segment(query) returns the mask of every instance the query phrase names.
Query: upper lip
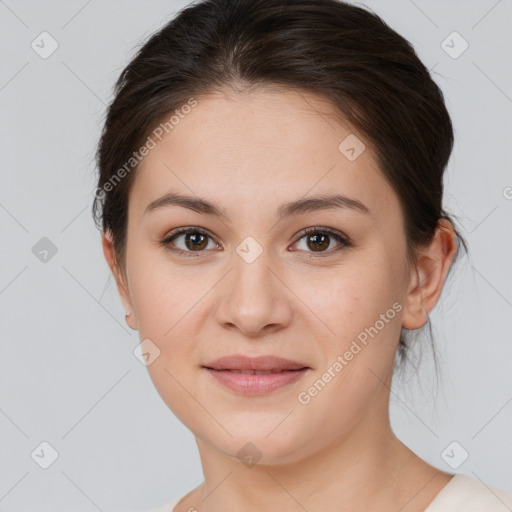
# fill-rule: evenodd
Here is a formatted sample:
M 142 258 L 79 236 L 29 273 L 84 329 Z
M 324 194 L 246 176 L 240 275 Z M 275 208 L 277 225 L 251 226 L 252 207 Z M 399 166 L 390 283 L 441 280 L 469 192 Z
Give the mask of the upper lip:
M 219 370 L 253 370 L 260 371 L 283 370 L 297 370 L 305 368 L 309 368 L 305 365 L 295 361 L 271 355 L 268 355 L 256 357 L 250 357 L 235 354 L 235 355 L 226 356 L 204 365 L 204 367 Z

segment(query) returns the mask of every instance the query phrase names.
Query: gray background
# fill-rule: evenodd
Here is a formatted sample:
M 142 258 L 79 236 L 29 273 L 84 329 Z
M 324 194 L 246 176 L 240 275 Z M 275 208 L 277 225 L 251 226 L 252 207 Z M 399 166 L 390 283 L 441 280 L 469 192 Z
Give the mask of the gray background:
M 94 186 L 94 153 L 106 104 L 110 101 L 113 83 L 140 43 L 170 18 L 186 1 L 50 1 L 0 0 L 0 45 L 1 171 L 0 206 L 1 244 L 0 284 L 1 346 L 0 369 L 0 511 L 138 511 L 154 507 L 199 484 L 203 476 L 193 436 L 166 407 L 151 383 L 145 367 L 133 356 L 139 334 L 129 329 L 90 214 Z M 420 456 L 442 470 L 467 474 L 512 493 L 512 342 L 511 222 L 512 218 L 511 128 L 512 112 L 511 49 L 512 1 L 381 0 L 363 2 L 412 43 L 442 89 L 455 126 L 456 140 L 446 179 L 446 208 L 458 217 L 460 229 L 470 244 L 470 256 L 463 258 L 447 284 L 441 301 L 431 315 L 440 361 L 439 394 L 432 391 L 436 379 L 430 352 L 425 353 L 418 378 L 393 384 L 390 419 L 397 435 Z M 30 45 L 46 30 L 60 46 L 45 60 Z M 39 243 L 46 236 L 58 251 L 42 262 Z M 48 442 L 59 456 L 47 470 L 39 466 L 51 453 L 41 442 Z M 455 59 L 445 51 L 460 52 L 462 41 L 447 37 L 456 30 L 470 46 Z

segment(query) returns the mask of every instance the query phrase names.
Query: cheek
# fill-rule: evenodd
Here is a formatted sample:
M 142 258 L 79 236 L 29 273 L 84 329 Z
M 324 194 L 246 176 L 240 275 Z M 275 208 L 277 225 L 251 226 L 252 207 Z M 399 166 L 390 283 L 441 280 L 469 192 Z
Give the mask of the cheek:
M 344 276 L 338 273 L 338 278 L 330 280 L 328 295 L 322 306 L 321 301 L 315 310 L 331 331 L 322 339 L 317 339 L 323 350 L 322 365 L 318 370 L 321 382 L 320 387 L 324 381 L 328 389 L 312 400 L 315 404 L 311 407 L 311 411 L 315 408 L 321 417 L 323 408 L 339 411 L 355 418 L 372 398 L 381 384 L 381 380 L 386 381 L 394 360 L 398 345 L 401 328 L 401 305 L 397 300 L 397 291 L 393 286 L 394 278 L 391 270 L 375 264 L 363 266 L 360 270 L 352 268 L 353 272 L 346 271 Z M 344 420 L 335 414 L 332 420 L 336 423 Z
M 193 311 L 194 306 L 203 293 L 200 284 L 202 280 L 196 275 L 169 263 L 162 251 L 149 248 L 142 248 L 132 251 L 129 269 L 131 298 L 137 318 L 141 337 L 154 339 L 157 344 L 164 342 L 172 336 L 173 332 L 181 326 L 181 317 L 185 320 L 187 313 Z
M 316 314 L 316 323 L 323 324 L 321 332 L 328 338 L 335 339 L 337 343 L 349 341 L 365 329 L 374 325 L 382 315 L 391 309 L 387 317 L 396 318 L 396 312 L 393 308 L 393 304 L 400 298 L 392 268 L 374 261 L 366 263 L 361 260 L 361 264 L 342 267 L 324 275 L 316 274 L 314 279 L 309 279 L 305 275 L 297 284 L 297 294 L 308 308 Z

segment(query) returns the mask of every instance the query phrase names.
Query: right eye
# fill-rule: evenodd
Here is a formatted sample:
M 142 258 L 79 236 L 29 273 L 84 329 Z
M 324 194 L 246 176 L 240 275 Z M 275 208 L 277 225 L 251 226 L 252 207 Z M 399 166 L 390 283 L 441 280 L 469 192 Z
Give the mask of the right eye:
M 201 255 L 192 253 L 203 253 L 208 247 L 208 239 L 210 239 L 215 246 L 219 247 L 207 231 L 196 227 L 186 227 L 177 229 L 163 240 L 161 242 L 165 249 L 178 254 L 188 257 L 195 257 Z M 179 239 L 183 237 L 183 244 L 181 248 L 176 246 L 175 241 Z

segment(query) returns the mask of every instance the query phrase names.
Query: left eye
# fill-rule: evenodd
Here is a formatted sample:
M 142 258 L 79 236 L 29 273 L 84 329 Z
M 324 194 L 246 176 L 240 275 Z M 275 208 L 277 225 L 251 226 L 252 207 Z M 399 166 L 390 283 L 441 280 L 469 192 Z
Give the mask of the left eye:
M 352 244 L 347 237 L 343 236 L 339 233 L 327 228 L 310 228 L 304 232 L 304 233 L 297 243 L 298 243 L 305 238 L 306 252 L 320 253 L 322 254 L 318 254 L 322 256 L 326 253 L 331 253 L 339 250 L 345 247 L 350 247 Z M 326 249 L 330 247 L 332 239 L 337 241 L 338 245 L 335 249 L 327 251 Z M 306 250 L 308 249 L 313 249 L 310 251 Z

